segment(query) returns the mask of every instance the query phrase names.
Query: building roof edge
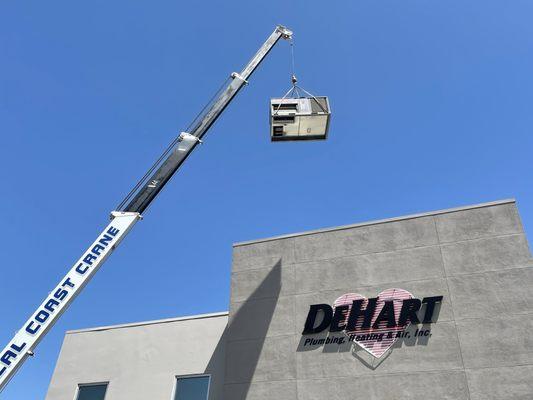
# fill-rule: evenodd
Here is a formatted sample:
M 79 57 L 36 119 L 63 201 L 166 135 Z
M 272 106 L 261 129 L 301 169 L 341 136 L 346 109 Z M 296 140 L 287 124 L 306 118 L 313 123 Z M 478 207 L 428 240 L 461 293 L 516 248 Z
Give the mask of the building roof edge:
M 323 228 L 315 230 L 276 236 L 265 238 L 239 242 L 234 243 L 232 247 L 236 247 L 265 242 L 283 239 L 320 233 L 329 232 L 379 224 L 404 220 L 419 218 L 428 216 L 444 214 L 473 209 L 512 203 L 516 203 L 516 199 L 510 198 L 511 199 L 506 199 L 466 206 L 451 208 L 428 212 L 413 214 L 385 219 L 375 220 L 359 223 L 328 228 Z
M 99 331 L 103 331 L 115 329 L 128 328 L 133 327 L 150 325 L 183 321 L 199 319 L 214 318 L 219 317 L 228 316 L 229 312 L 225 311 L 225 312 L 210 313 L 206 314 L 201 314 L 189 316 L 171 318 L 138 322 L 114 325 L 89 328 L 74 330 L 70 330 L 65 333 L 68 334 L 73 334 L 90 332 Z

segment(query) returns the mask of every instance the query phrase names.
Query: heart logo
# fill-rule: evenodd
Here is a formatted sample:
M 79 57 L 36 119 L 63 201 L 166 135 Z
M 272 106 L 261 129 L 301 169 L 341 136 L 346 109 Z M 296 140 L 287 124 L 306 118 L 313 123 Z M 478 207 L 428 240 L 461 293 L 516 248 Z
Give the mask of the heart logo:
M 358 318 L 355 327 L 351 331 L 345 330 L 346 335 L 356 335 L 356 343 L 366 351 L 376 358 L 380 357 L 390 349 L 398 339 L 400 333 L 405 331 L 408 327 L 410 323 L 403 326 L 398 326 L 398 320 L 402 306 L 404 300 L 412 299 L 413 295 L 404 289 L 392 288 L 383 291 L 378 294 L 375 311 L 372 318 L 370 328 L 362 328 L 363 318 Z M 356 293 L 347 293 L 336 299 L 333 305 L 334 309 L 340 306 L 348 306 L 348 309 L 343 312 L 345 320 L 340 322 L 347 324 L 353 301 L 362 299 L 363 303 L 360 309 L 365 309 L 368 304 L 368 298 Z M 392 302 L 394 310 L 394 316 L 397 326 L 391 328 L 387 327 L 387 321 L 380 321 L 376 327 L 373 326 L 386 302 Z

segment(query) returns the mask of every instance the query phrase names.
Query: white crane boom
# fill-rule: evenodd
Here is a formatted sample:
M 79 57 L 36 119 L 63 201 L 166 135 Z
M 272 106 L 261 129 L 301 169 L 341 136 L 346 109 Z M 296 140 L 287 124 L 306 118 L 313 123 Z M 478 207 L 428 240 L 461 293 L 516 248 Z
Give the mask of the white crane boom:
M 2 351 L 0 355 L 0 392 L 4 388 L 29 355 L 32 356 L 35 348 L 58 319 L 98 270 L 107 258 L 133 227 L 138 220 L 142 218 L 142 214 L 190 154 L 216 120 L 221 114 L 264 58 L 280 38 L 289 39 L 293 35 L 290 30 L 280 25 L 274 31 L 240 73 L 232 73 L 230 82 L 194 121 L 189 132 L 183 132 L 177 137 L 154 165 L 134 188 L 117 209 L 111 213 L 112 220 L 65 276 L 46 298 Z

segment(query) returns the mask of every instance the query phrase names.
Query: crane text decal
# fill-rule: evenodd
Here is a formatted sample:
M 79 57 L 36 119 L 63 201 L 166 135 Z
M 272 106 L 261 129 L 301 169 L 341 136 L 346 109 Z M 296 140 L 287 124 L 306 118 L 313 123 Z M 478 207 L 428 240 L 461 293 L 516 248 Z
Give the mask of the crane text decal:
M 406 330 L 410 324 L 428 324 L 433 322 L 436 306 L 442 301 L 443 296 L 425 297 L 421 300 L 416 298 L 406 290 L 393 288 L 384 291 L 374 298 L 368 298 L 355 293 L 349 293 L 340 297 L 334 302 L 333 307 L 327 304 L 321 304 L 311 305 L 307 317 L 302 335 L 316 334 L 329 330 L 329 332 L 344 332 L 346 336 L 321 338 L 306 338 L 303 345 L 343 344 L 347 341 L 355 342 L 365 350 L 375 357 L 381 357 L 399 339 L 411 335 Z M 429 336 L 429 329 L 418 329 L 414 332 L 414 336 Z
M 55 289 L 42 304 L 26 325 L 24 329 L 25 333 L 33 336 L 44 329 L 50 328 L 50 317 L 63 310 L 61 305 L 83 281 L 78 278 L 91 272 L 91 268 L 96 265 L 111 246 L 120 230 L 112 226 L 110 226 L 85 254 L 75 268 Z M 0 357 L 0 377 L 4 374 L 11 365 L 23 351 L 29 351 L 27 342 L 23 340 L 18 340 L 20 335 L 16 335 L 14 340 L 6 347 Z

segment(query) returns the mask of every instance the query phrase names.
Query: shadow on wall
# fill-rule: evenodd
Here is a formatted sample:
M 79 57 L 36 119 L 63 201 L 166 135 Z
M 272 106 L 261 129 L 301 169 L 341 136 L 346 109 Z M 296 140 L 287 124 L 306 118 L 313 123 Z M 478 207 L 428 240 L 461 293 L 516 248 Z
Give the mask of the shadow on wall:
M 409 347 L 418 346 L 427 346 L 431 337 L 430 324 L 420 324 L 418 325 L 411 325 L 406 328 L 405 331 L 409 335 L 397 339 L 391 347 L 379 358 L 374 357 L 357 344 L 352 342 L 351 345 L 352 345 L 351 349 L 352 355 L 356 358 L 368 368 L 372 370 L 376 370 L 393 352 L 394 350 L 405 346 Z M 415 336 L 416 331 L 425 331 L 430 333 L 426 336 Z
M 236 304 L 230 312 L 229 322 L 204 372 L 212 376 L 209 400 L 242 400 L 246 399 L 259 359 L 281 290 L 281 258 L 272 268 L 261 282 L 244 302 Z M 224 384 L 231 387 L 231 399 L 226 399 Z

